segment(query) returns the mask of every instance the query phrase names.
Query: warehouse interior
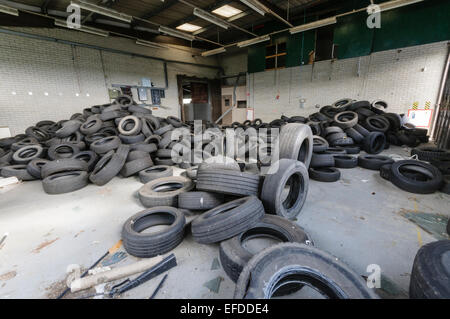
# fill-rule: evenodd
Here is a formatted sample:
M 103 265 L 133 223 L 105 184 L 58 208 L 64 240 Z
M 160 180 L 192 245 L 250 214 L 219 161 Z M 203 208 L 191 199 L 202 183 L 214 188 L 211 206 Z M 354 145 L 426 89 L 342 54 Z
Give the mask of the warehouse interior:
M 0 299 L 183 299 L 326 298 L 377 299 L 450 298 L 450 1 L 433 0 L 144 0 L 0 0 Z M 291 278 L 274 272 L 285 267 L 301 268 Z M 139 285 L 126 287 L 142 275 L 147 276 Z M 197 161 L 196 152 L 214 151 Z M 266 146 L 250 147 L 253 138 Z M 431 278 L 420 272 L 426 263 Z M 232 245 L 239 245 L 243 252 L 239 256 Z M 234 129 L 235 138 L 222 136 Z M 114 174 L 104 173 L 116 163 Z M 316 275 L 304 274 L 306 268 Z

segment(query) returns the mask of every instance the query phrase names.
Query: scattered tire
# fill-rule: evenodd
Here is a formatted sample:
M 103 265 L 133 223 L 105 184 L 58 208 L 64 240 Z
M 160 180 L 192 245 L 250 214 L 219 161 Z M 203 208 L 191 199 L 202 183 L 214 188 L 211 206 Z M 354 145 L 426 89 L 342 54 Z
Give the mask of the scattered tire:
M 257 196 L 259 192 L 260 182 L 260 176 L 258 175 L 232 170 L 206 169 L 199 168 L 197 175 L 197 189 L 202 191 L 215 192 L 229 195 L 242 196 L 248 196 L 252 195 Z
M 25 181 L 31 181 L 37 179 L 27 172 L 27 165 L 21 164 L 18 165 L 4 166 L 5 167 L 1 168 L 0 175 L 3 177 L 16 177 L 20 180 Z
M 320 153 L 325 151 L 328 149 L 329 145 L 328 141 L 324 138 L 320 136 L 315 136 L 317 135 L 313 136 L 313 152 L 316 153 Z
M 347 155 L 335 155 L 334 157 L 335 163 L 335 167 L 338 168 L 353 168 L 358 166 L 358 158 L 353 156 Z
M 420 248 L 415 257 L 412 269 L 410 281 L 409 293 L 410 299 L 450 299 L 450 240 L 440 240 L 425 245 Z
M 185 215 L 179 210 L 172 207 L 154 207 L 140 212 L 129 218 L 124 224 L 122 231 L 122 238 L 124 247 L 127 252 L 135 257 L 144 258 L 148 258 L 164 254 L 170 251 L 180 244 L 184 237 Z M 147 228 L 158 225 L 169 225 L 163 230 L 151 233 L 142 232 Z
M 27 170 L 30 175 L 37 179 L 42 179 L 42 177 L 41 170 L 43 166 L 49 162 L 49 160 L 37 158 L 31 161 L 27 164 Z
M 340 127 L 344 129 L 352 128 L 354 126 L 358 123 L 358 114 L 354 112 L 350 111 L 347 111 L 336 114 L 334 118 L 334 122 Z
M 393 159 L 387 156 L 377 155 L 360 155 L 358 158 L 358 165 L 361 167 L 372 170 L 380 170 L 380 169 L 383 165 L 395 163 Z
M 380 132 L 370 132 L 364 139 L 362 146 L 362 147 L 366 153 L 371 154 L 378 154 L 384 150 L 385 148 L 386 138 L 384 134 Z
M 60 144 L 56 144 L 49 147 L 48 152 L 48 156 L 51 160 L 55 160 L 60 159 L 69 158 L 76 154 L 80 152 L 80 148 L 77 146 L 71 143 L 62 143 Z
M 339 180 L 341 175 L 340 171 L 338 169 L 331 167 L 323 167 L 319 168 L 310 168 L 309 171 L 309 175 L 311 179 L 322 182 L 335 182 Z
M 143 170 L 139 172 L 140 181 L 145 184 L 153 180 L 165 177 L 168 177 L 173 176 L 173 168 L 169 166 L 161 165 L 157 166 L 154 166 Z
M 17 164 L 27 164 L 31 161 L 37 158 L 40 158 L 43 154 L 44 150 L 41 145 L 36 144 L 38 145 L 31 145 L 22 147 L 15 152 L 12 157 L 12 160 Z
M 193 237 L 196 242 L 204 244 L 216 243 L 235 236 L 245 231 L 255 225 L 264 215 L 264 208 L 262 203 L 256 196 L 248 196 L 221 205 L 202 214 L 193 221 L 191 227 Z
M 436 147 L 422 147 L 418 148 L 415 148 L 411 150 L 411 155 L 417 155 L 418 159 L 421 160 L 425 161 L 438 160 L 450 160 L 450 152 Z
M 427 163 L 414 160 L 406 160 L 400 161 L 394 163 L 391 168 L 391 182 L 401 189 L 412 193 L 425 194 L 433 193 L 441 188 L 443 181 L 443 177 L 440 171 L 435 167 Z M 418 180 L 414 178 L 410 178 L 404 174 L 409 172 L 415 172 L 420 174 L 425 177 L 423 180 Z
M 183 209 L 196 210 L 208 210 L 216 207 L 220 205 L 224 202 L 224 197 L 222 194 L 205 192 L 199 191 L 191 191 L 189 192 L 185 192 L 181 193 L 178 197 L 178 207 Z
M 90 149 L 96 153 L 99 154 L 104 154 L 110 151 L 115 150 L 121 145 L 121 143 L 120 139 L 116 136 L 109 136 L 95 141 L 90 145 Z
M 195 187 L 191 180 L 185 177 L 179 176 L 173 176 L 171 177 L 166 177 L 157 179 L 149 182 L 140 188 L 138 192 L 141 203 L 146 207 L 167 206 L 178 207 L 178 195 L 184 192 L 190 191 Z
M 290 159 L 294 159 L 303 162 L 308 169 L 311 159 L 313 148 L 313 137 L 311 129 L 308 125 L 296 123 L 289 123 L 282 127 L 279 138 L 280 143 L 279 146 L 279 158 L 281 159 L 285 158 Z
M 313 153 L 311 160 L 310 166 L 311 168 L 326 167 L 334 167 L 335 165 L 335 159 L 334 155 L 330 154 L 319 154 Z
M 85 171 L 69 171 L 53 174 L 43 179 L 42 183 L 44 191 L 48 194 L 61 194 L 75 191 L 87 186 L 88 182 L 88 173 Z
M 120 171 L 125 163 L 129 150 L 129 145 L 120 145 L 116 152 L 110 151 L 103 156 L 97 163 L 92 172 L 89 178 L 91 182 L 99 186 L 103 186 L 115 177 Z
M 219 255 L 221 264 L 225 272 L 233 282 L 237 281 L 242 270 L 255 253 L 249 250 L 244 247 L 246 241 L 256 238 L 266 237 L 278 240 L 281 242 L 295 242 L 307 244 L 312 244 L 311 239 L 305 231 L 295 223 L 279 216 L 269 215 L 266 214 L 259 222 L 249 229 L 242 233 L 220 243 Z
M 88 171 L 88 166 L 86 162 L 75 159 L 58 159 L 60 160 L 50 161 L 43 165 L 41 169 L 41 175 L 43 179 L 51 175 L 64 172 L 75 171 Z
M 277 295 L 280 290 L 293 282 L 305 282 L 318 290 L 328 298 L 339 299 L 377 299 L 377 295 L 368 287 L 362 277 L 332 255 L 311 246 L 297 243 L 282 243 L 268 248 L 253 256 L 242 271 L 237 282 L 234 295 L 234 299 L 267 299 Z
M 440 190 L 439 188 L 440 192 L 450 195 L 450 175 L 445 175 L 447 176 L 443 176 L 443 182 L 441 187 Z

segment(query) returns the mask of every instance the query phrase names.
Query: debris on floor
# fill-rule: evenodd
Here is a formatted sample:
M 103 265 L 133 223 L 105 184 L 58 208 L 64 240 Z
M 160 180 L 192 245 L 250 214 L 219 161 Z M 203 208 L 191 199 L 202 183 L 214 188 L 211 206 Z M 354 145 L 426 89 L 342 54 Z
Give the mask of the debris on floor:
M 203 284 L 203 286 L 207 288 L 212 292 L 216 293 L 216 295 L 219 291 L 221 282 L 225 279 L 224 278 L 219 276 Z
M 446 228 L 449 218 L 445 216 L 437 214 L 426 213 L 420 212 L 405 212 L 401 214 L 407 219 L 417 225 L 422 229 L 433 236 L 437 239 L 440 240 L 444 239 L 448 239 L 448 236 L 446 232 Z

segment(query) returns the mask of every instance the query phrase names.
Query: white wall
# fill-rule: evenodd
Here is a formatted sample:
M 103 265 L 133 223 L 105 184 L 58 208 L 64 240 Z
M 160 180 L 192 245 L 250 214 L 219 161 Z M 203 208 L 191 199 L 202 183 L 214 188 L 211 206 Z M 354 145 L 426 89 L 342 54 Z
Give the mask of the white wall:
M 255 108 L 255 118 L 261 118 L 265 121 L 269 121 L 279 117 L 283 114 L 287 116 L 298 115 L 308 115 L 317 111 L 316 105 L 324 106 L 342 98 L 349 98 L 369 100 L 382 99 L 388 102 L 390 111 L 400 113 L 406 113 L 412 106 L 414 102 L 419 102 L 419 108 L 424 108 L 426 101 L 431 102 L 431 109 L 436 105 L 441 80 L 447 54 L 447 41 L 430 44 L 374 53 L 370 56 L 334 61 L 323 61 L 315 63 L 314 67 L 309 65 L 284 69 L 277 71 L 271 71 L 249 74 L 247 88 L 249 95 L 248 105 Z M 234 73 L 239 64 L 242 68 L 247 67 L 243 57 L 241 62 L 234 60 Z M 300 108 L 299 99 L 306 99 L 305 108 Z
M 156 87 L 164 87 L 163 63 L 156 60 L 134 57 L 92 49 L 10 35 L 0 34 L 0 126 L 9 126 L 13 135 L 21 133 L 28 127 L 43 119 L 55 120 L 68 119 L 70 115 L 90 106 L 109 102 L 108 91 L 112 84 L 123 84 L 138 85 L 142 77 L 151 78 Z M 192 52 L 177 50 L 161 50 L 136 45 L 132 40 L 114 37 L 105 38 L 70 30 L 54 29 L 10 28 L 13 30 L 53 37 L 141 54 L 169 59 L 218 66 L 217 58 L 192 57 Z M 169 88 L 166 92 L 166 98 L 161 101 L 164 107 L 154 112 L 155 115 L 164 117 L 170 115 L 180 116 L 176 74 L 213 78 L 217 77 L 219 70 L 188 65 L 168 63 Z

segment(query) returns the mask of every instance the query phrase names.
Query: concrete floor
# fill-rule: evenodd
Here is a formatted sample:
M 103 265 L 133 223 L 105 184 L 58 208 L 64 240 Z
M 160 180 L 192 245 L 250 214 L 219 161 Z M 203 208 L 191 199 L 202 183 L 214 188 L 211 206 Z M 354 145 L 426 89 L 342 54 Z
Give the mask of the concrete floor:
M 123 222 L 130 216 L 143 209 L 135 193 L 142 185 L 135 177 L 126 179 L 116 178 L 102 188 L 92 185 L 73 193 L 58 195 L 45 194 L 39 181 L 26 182 L 0 194 L 0 238 L 6 232 L 10 234 L 0 248 L 0 298 L 54 298 L 63 290 L 68 264 L 78 264 L 87 268 L 119 240 Z M 421 245 L 446 237 L 446 235 L 427 231 L 427 227 L 410 221 L 407 216 L 430 216 L 435 218 L 436 224 L 443 224 L 450 215 L 450 196 L 440 193 L 421 195 L 404 192 L 380 177 L 378 172 L 356 168 L 343 170 L 341 180 L 335 183 L 310 182 L 309 194 L 301 214 L 296 222 L 308 231 L 317 247 L 333 254 L 345 262 L 359 274 L 367 276 L 366 267 L 371 264 L 379 264 L 382 272 L 382 296 L 390 298 L 403 298 L 407 296 L 411 268 L 415 254 Z M 156 298 L 232 298 L 235 284 L 228 279 L 221 267 L 211 271 L 213 262 L 218 256 L 218 245 L 203 245 L 195 243 L 189 233 L 181 245 L 174 250 L 179 266 L 169 271 L 167 280 Z M 124 294 L 120 298 L 148 298 L 159 282 L 160 276 Z M 203 284 L 215 279 L 221 284 L 217 294 Z M 409 150 L 401 148 L 392 148 L 384 153 L 408 156 Z M 136 258 L 129 256 L 113 267 L 133 262 Z

